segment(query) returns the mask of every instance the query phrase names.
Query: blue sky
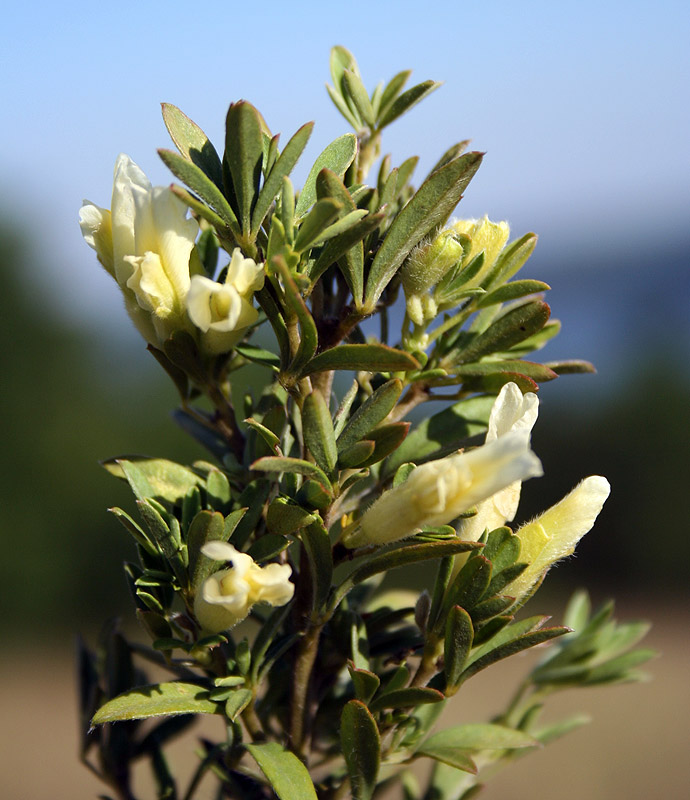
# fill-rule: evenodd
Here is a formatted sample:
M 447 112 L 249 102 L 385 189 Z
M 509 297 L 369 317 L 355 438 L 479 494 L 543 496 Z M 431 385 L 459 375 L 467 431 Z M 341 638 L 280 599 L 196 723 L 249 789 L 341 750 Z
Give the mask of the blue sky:
M 157 184 L 171 180 L 154 149 L 170 145 L 160 115 L 160 101 L 175 102 L 219 143 L 227 104 L 244 96 L 260 108 L 273 130 L 288 136 L 306 120 L 315 119 L 318 125 L 296 175 L 298 183 L 323 145 L 347 129 L 325 93 L 330 45 L 340 43 L 354 50 L 368 88 L 404 68 L 414 69 L 413 79 L 442 79 L 444 86 L 391 129 L 383 144 L 396 163 L 415 153 L 422 155 L 417 180 L 452 142 L 471 137 L 474 147 L 488 153 L 457 213 L 508 219 L 516 236 L 529 229 L 541 234 L 540 250 L 548 255 L 564 248 L 600 252 L 686 231 L 690 201 L 690 55 L 690 14 L 686 2 L 440 2 L 322 4 L 316 2 L 243 4 L 232 2 L 17 3 L 4 12 L 0 48 L 4 80 L 0 91 L 4 121 L 0 128 L 0 177 L 5 214 L 29 226 L 37 251 L 49 254 L 50 271 L 37 288 L 79 320 L 123 322 L 116 290 L 80 237 L 76 219 L 83 198 L 109 206 L 113 163 L 118 152 L 128 152 Z

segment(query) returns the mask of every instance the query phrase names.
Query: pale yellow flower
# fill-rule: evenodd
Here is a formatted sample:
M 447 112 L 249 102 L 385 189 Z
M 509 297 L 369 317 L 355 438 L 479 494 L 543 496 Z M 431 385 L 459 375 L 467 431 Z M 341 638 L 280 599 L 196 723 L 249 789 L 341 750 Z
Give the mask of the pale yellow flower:
M 80 213 L 80 224 L 85 241 L 95 250 L 101 263 L 114 278 L 122 290 L 127 310 L 136 326 L 147 341 L 158 347 L 176 330 L 190 328 L 186 315 L 185 301 L 190 285 L 190 258 L 198 230 L 197 222 L 187 217 L 187 208 L 168 188 L 152 186 L 140 168 L 127 155 L 119 155 L 115 166 L 111 210 L 103 209 L 85 200 Z
M 214 634 L 231 628 L 246 618 L 254 603 L 263 602 L 273 606 L 283 606 L 293 598 L 294 586 L 289 579 L 292 571 L 290 566 L 273 563 L 261 567 L 247 554 L 239 551 L 229 543 L 216 541 L 205 544 L 201 549 L 202 554 L 215 560 L 232 562 L 230 566 L 214 573 L 204 581 L 196 595 L 194 605 L 195 616 L 204 630 Z
M 414 469 L 405 482 L 383 494 L 364 514 L 357 530 L 345 538 L 346 547 L 357 547 L 367 544 L 383 544 L 411 536 L 425 526 L 435 527 L 448 524 L 473 506 L 515 482 L 543 474 L 540 461 L 529 447 L 529 431 L 522 429 L 513 431 L 489 443 L 468 452 L 458 453 L 423 465 Z
M 537 418 L 539 401 L 537 395 L 533 393 L 523 394 L 513 381 L 502 387 L 493 405 L 489 420 L 485 442 L 489 443 L 516 430 L 523 430 L 530 434 Z M 478 504 L 477 515 L 461 520 L 458 527 L 458 534 L 461 538 L 477 542 L 486 529 L 491 531 L 513 520 L 518 508 L 521 490 L 521 481 L 517 480 Z
M 458 234 L 463 234 L 471 238 L 471 248 L 465 257 L 464 263 L 468 264 L 480 253 L 484 252 L 484 261 L 478 274 L 464 288 L 478 286 L 494 265 L 506 244 L 508 240 L 510 232 L 508 222 L 502 221 L 497 223 L 490 221 L 486 216 L 479 220 L 474 219 L 466 220 L 455 220 L 451 222 L 450 229 Z
M 258 311 L 252 304 L 252 296 L 264 285 L 264 273 L 263 264 L 258 264 L 252 259 L 244 258 L 239 248 L 235 248 L 226 274 L 225 283 L 219 283 L 201 275 L 193 275 L 186 299 L 187 312 L 190 319 L 199 330 L 202 348 L 207 353 L 215 354 L 229 351 L 241 337 L 245 328 L 255 322 L 258 317 Z
M 573 553 L 578 542 L 593 526 L 610 492 L 610 483 L 602 476 L 590 476 L 584 480 L 564 498 L 545 512 L 516 531 L 521 543 L 519 561 L 529 564 L 528 568 L 506 588 L 506 593 L 517 598 L 521 597 L 535 585 L 555 562 Z

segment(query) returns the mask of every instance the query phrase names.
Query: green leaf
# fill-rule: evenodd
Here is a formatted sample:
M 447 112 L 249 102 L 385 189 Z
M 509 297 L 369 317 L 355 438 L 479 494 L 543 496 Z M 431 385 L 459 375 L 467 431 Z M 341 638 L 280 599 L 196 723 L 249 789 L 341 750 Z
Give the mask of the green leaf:
M 224 160 L 231 174 L 233 187 L 241 229 L 247 235 L 252 228 L 251 214 L 257 198 L 261 179 L 263 158 L 263 140 L 259 112 L 247 101 L 240 101 L 230 105 L 226 119 L 226 140 Z
M 268 446 L 268 451 L 278 455 L 282 455 L 280 439 L 275 433 L 261 423 L 258 422 L 249 416 L 244 421 L 245 424 L 257 433 Z
M 138 544 L 148 553 L 153 556 L 158 555 L 158 550 L 155 544 L 140 526 L 126 512 L 119 508 L 115 507 L 108 509 L 123 525 L 130 533 Z
M 269 533 L 261 536 L 254 541 L 247 552 L 256 562 L 263 562 L 273 558 L 285 550 L 290 545 L 290 540 L 284 536 L 276 534 Z
M 404 422 L 398 422 L 380 426 L 368 434 L 368 440 L 374 444 L 374 449 L 371 455 L 357 466 L 364 467 L 371 466 L 381 461 L 385 458 L 392 452 L 399 447 L 407 435 L 409 429 L 410 423 Z
M 164 122 L 173 142 L 183 156 L 202 170 L 218 187 L 222 187 L 222 171 L 221 162 L 217 152 L 202 129 L 174 105 L 167 103 L 161 103 Z
M 253 210 L 251 227 L 253 237 L 257 233 L 273 202 L 283 186 L 283 182 L 292 171 L 303 151 L 309 139 L 314 126 L 314 122 L 309 122 L 298 129 L 283 150 L 268 175 L 262 187 Z
M 468 153 L 444 166 L 428 178 L 398 215 L 389 230 L 373 261 L 367 282 L 364 310 L 373 312 L 382 293 L 409 253 L 430 230 L 445 222 L 461 198 L 462 194 L 479 167 L 482 157 L 480 153 Z
M 482 555 L 477 555 L 465 563 L 448 590 L 446 602 L 449 606 L 457 605 L 470 612 L 475 605 L 482 599 L 489 585 L 493 569 L 491 562 Z
M 386 476 L 391 475 L 403 464 L 411 461 L 417 464 L 457 450 L 463 441 L 486 431 L 490 412 L 496 399 L 492 395 L 465 399 L 422 421 L 407 437 L 403 443 L 384 464 L 382 474 Z
M 302 474 L 316 481 L 325 489 L 330 492 L 331 486 L 326 474 L 315 464 L 300 459 L 284 457 L 264 457 L 256 461 L 251 465 L 251 469 L 259 471 Z
M 495 304 L 513 300 L 533 294 L 550 290 L 550 286 L 542 281 L 534 280 L 519 280 L 511 283 L 507 283 L 481 297 L 476 304 L 477 309 L 487 307 Z
M 367 705 L 380 686 L 380 678 L 374 673 L 365 669 L 356 668 L 352 662 L 348 662 L 348 670 L 353 682 L 356 696 L 357 699 Z
M 380 763 L 380 736 L 376 722 L 366 706 L 358 700 L 351 700 L 344 707 L 341 718 L 340 734 L 342 750 L 347 766 L 351 784 L 353 800 L 370 800 L 376 788 Z
M 321 393 L 317 390 L 308 395 L 304 402 L 302 410 L 302 423 L 304 440 L 316 462 L 325 472 L 332 473 L 336 466 L 338 456 L 331 417 L 328 407 Z
M 411 687 L 394 690 L 380 695 L 368 705 L 372 712 L 381 710 L 385 708 L 405 708 L 414 707 L 424 704 L 441 702 L 445 699 L 443 693 L 435 689 L 426 687 Z
M 553 371 L 556 375 L 575 374 L 592 374 L 596 373 L 596 369 L 591 363 L 586 361 L 572 359 L 574 360 L 564 360 L 545 363 L 544 367 Z
M 484 281 L 484 285 L 487 290 L 499 286 L 512 278 L 522 267 L 531 255 L 537 243 L 537 236 L 533 233 L 527 233 L 504 249 L 487 277 Z
M 402 382 L 397 378 L 388 381 L 378 388 L 360 407 L 351 417 L 344 427 L 337 440 L 338 449 L 341 453 L 362 439 L 386 418 L 395 406 L 402 391 Z
M 263 478 L 260 478 L 249 483 L 238 498 L 238 503 L 244 510 L 243 515 L 235 527 L 230 541 L 237 549 L 242 550 L 254 532 L 263 514 L 264 505 L 272 488 L 272 482 Z
M 247 749 L 254 758 L 280 800 L 317 800 L 316 792 L 306 767 L 293 753 L 282 748 L 278 743 L 249 744 L 245 745 Z
M 301 253 L 324 239 L 323 235 L 327 228 L 338 216 L 343 207 L 341 203 L 332 198 L 324 198 L 316 201 L 303 219 L 293 246 L 295 252 Z
M 225 716 L 233 723 L 251 701 L 253 696 L 252 690 L 245 688 L 241 688 L 232 691 L 225 704 Z
M 268 507 L 266 519 L 267 528 L 271 533 L 283 536 L 292 534 L 305 527 L 316 519 L 314 514 L 284 497 L 277 497 Z
M 379 107 L 379 118 L 389 109 L 404 87 L 411 74 L 411 70 L 406 70 L 398 73 L 389 81 L 385 87 L 381 96 Z
M 475 763 L 470 756 L 473 751 L 454 747 L 438 745 L 434 746 L 423 745 L 416 753 L 417 756 L 426 756 L 459 770 L 473 774 L 478 774 L 478 769 Z
M 493 376 L 501 373 L 520 374 L 525 376 L 536 382 L 547 382 L 558 377 L 555 371 L 545 365 L 533 362 L 521 360 L 494 361 L 492 360 L 459 365 L 451 370 L 455 374 L 462 377 L 476 377 Z
M 313 603 L 314 609 L 319 609 L 325 604 L 331 589 L 333 570 L 333 563 L 331 545 L 328 533 L 324 526 L 319 522 L 314 522 L 302 530 L 300 537 L 308 556 L 311 574 L 313 590 Z
M 351 126 L 357 130 L 360 128 L 360 122 L 350 109 L 340 93 L 332 88 L 330 85 L 326 85 L 327 92 L 336 107 L 345 118 L 349 122 Z
M 525 732 L 500 725 L 487 723 L 476 723 L 455 726 L 439 732 L 429 737 L 417 752 L 421 752 L 437 747 L 456 748 L 473 751 L 515 749 L 538 746 L 539 742 Z
M 455 605 L 450 611 L 446 621 L 444 651 L 444 672 L 447 686 L 446 694 L 457 685 L 471 649 L 474 635 L 474 630 L 471 618 L 465 609 Z
M 181 714 L 210 714 L 219 712 L 219 705 L 208 699 L 208 690 L 196 684 L 175 681 L 140 687 L 127 691 L 108 701 L 98 709 L 92 720 L 93 725 L 120 721 Z
M 289 367 L 290 372 L 298 375 L 315 353 L 318 345 L 318 334 L 315 322 L 304 301 L 283 257 L 279 256 L 272 259 L 272 263 L 280 274 L 284 289 L 286 302 L 291 312 L 296 316 L 299 323 L 301 336 L 297 351 Z
M 568 633 L 569 629 L 562 627 L 545 628 L 514 638 L 499 646 L 492 646 L 497 638 L 506 631 L 510 631 L 512 625 L 500 631 L 498 635 L 475 651 L 469 659 L 466 667 L 461 676 L 461 682 L 465 681 L 481 670 L 494 663 L 524 650 Z
M 211 575 L 215 568 L 216 562 L 201 553 L 201 547 L 208 542 L 215 541 L 226 541 L 225 530 L 225 521 L 222 513 L 203 510 L 195 516 L 190 525 L 187 535 L 189 558 L 189 568 L 190 581 L 192 590 L 196 591 L 206 579 Z
M 236 215 L 224 195 L 216 185 L 198 166 L 172 151 L 159 148 L 158 153 L 162 160 L 175 176 L 183 182 L 215 211 L 222 221 L 235 235 L 239 235 L 240 231 Z
M 343 92 L 350 98 L 360 117 L 365 124 L 372 130 L 375 124 L 375 116 L 368 93 L 363 84 L 361 79 L 357 73 L 347 69 L 343 71 L 342 84 Z
M 310 171 L 302 190 L 298 198 L 295 211 L 297 218 L 303 217 L 316 200 L 316 182 L 319 172 L 324 168 L 328 168 L 341 178 L 342 178 L 355 157 L 357 150 L 357 140 L 354 134 L 345 134 L 329 144 L 316 160 Z
M 276 368 L 280 366 L 280 359 L 276 354 L 257 345 L 245 342 L 246 343 L 240 343 L 234 346 L 235 351 L 248 360 L 257 363 Z
M 419 368 L 419 364 L 415 358 L 406 352 L 392 348 L 382 344 L 344 344 L 326 350 L 313 357 L 306 365 L 302 373 L 302 377 L 321 371 L 332 370 L 365 370 L 375 372 L 393 372 L 408 371 Z
M 362 240 L 379 227 L 384 218 L 384 214 L 370 214 L 358 221 L 344 232 L 329 240 L 310 269 L 309 274 L 313 281 L 317 280 L 330 265 L 337 262 L 352 294 L 354 303 L 357 310 L 361 308 L 363 296 L 363 281 L 364 259 Z
M 389 124 L 406 112 L 423 99 L 441 86 L 441 83 L 429 80 L 416 85 L 402 94 L 380 114 L 378 121 L 378 128 L 381 129 Z
M 111 474 L 123 480 L 127 480 L 138 500 L 152 498 L 175 505 L 182 502 L 183 498 L 192 487 L 204 485 L 202 479 L 190 469 L 169 460 L 139 456 L 124 456 L 101 462 L 102 466 Z
M 375 448 L 374 442 L 369 440 L 361 440 L 353 445 L 342 450 L 339 454 L 338 459 L 338 463 L 340 467 L 349 469 L 359 467 L 373 455 Z
M 335 605 L 355 585 L 379 573 L 414 563 L 470 551 L 481 548 L 481 544 L 457 539 L 451 539 L 442 541 L 428 542 L 421 544 L 404 545 L 391 551 L 371 556 L 366 563 L 353 571 L 338 589 L 334 601 Z
M 550 314 L 550 307 L 542 301 L 533 301 L 521 305 L 509 311 L 491 324 L 485 331 L 474 338 L 466 347 L 448 356 L 449 361 L 473 362 L 486 355 L 499 351 L 506 350 L 541 330 L 547 324 Z

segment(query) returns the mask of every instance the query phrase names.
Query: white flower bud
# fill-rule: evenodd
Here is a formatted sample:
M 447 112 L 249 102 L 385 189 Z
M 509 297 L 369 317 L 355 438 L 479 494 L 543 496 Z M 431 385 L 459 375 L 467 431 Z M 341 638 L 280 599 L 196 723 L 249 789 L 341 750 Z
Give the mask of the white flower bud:
M 204 630 L 214 634 L 231 628 L 246 618 L 255 602 L 264 602 L 274 606 L 284 605 L 291 600 L 294 593 L 294 586 L 289 580 L 292 571 L 290 566 L 272 563 L 262 567 L 255 563 L 249 555 L 241 552 L 227 542 L 207 542 L 200 550 L 205 556 L 220 561 L 231 561 L 231 566 L 214 573 L 205 580 L 196 595 L 194 605 L 195 616 Z
M 346 546 L 351 548 L 369 544 L 383 544 L 411 536 L 425 526 L 435 527 L 447 524 L 476 504 L 515 482 L 543 474 L 540 461 L 529 447 L 529 431 L 516 430 L 471 451 L 455 454 L 423 465 L 415 469 L 404 483 L 384 493 L 364 514 L 357 530 L 345 539 Z

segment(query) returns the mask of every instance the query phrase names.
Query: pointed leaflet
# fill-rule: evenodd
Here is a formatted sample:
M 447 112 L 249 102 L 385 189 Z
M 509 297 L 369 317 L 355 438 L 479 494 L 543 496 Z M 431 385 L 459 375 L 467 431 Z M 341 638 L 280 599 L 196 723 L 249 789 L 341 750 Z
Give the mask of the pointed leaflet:
M 173 504 L 180 503 L 190 489 L 203 483 L 200 477 L 190 469 L 167 459 L 151 458 L 143 456 L 116 457 L 100 463 L 108 472 L 116 477 L 127 480 L 135 495 L 139 499 L 155 498 L 160 501 Z
M 238 235 L 240 231 L 236 215 L 222 192 L 210 178 L 195 164 L 174 152 L 166 149 L 159 149 L 158 153 L 162 160 L 175 176 L 183 182 L 215 211 L 222 220 L 224 225 L 230 228 L 233 233 Z
M 259 192 L 263 159 L 263 140 L 259 112 L 247 101 L 241 101 L 230 105 L 226 119 L 226 142 L 224 160 L 230 172 L 240 225 L 243 233 L 248 234 L 251 228 L 251 213 Z
M 300 537 L 309 558 L 313 590 L 313 606 L 315 610 L 320 609 L 327 600 L 331 588 L 333 569 L 333 565 L 331 545 L 328 533 L 320 522 L 314 522 L 302 530 Z
M 337 458 L 337 451 L 332 422 L 329 410 L 321 393 L 317 390 L 308 395 L 303 405 L 302 412 L 302 423 L 304 440 L 316 462 L 325 472 L 330 473 L 335 469 Z
M 458 352 L 452 353 L 447 356 L 447 360 L 455 363 L 476 361 L 483 356 L 510 348 L 542 329 L 548 321 L 550 314 L 550 307 L 542 301 L 532 301 L 512 309 L 492 323 L 485 331 L 474 338 L 468 345 Z
M 92 721 L 94 725 L 103 723 L 146 718 L 156 716 L 165 716 L 183 714 L 217 713 L 219 709 L 218 704 L 208 699 L 208 691 L 199 685 L 175 681 L 171 682 L 149 685 L 130 690 L 106 702 L 95 714 Z
M 293 136 L 282 151 L 267 177 L 262 187 L 252 214 L 252 222 L 251 227 L 253 236 L 257 233 L 272 203 L 283 186 L 283 181 L 291 172 L 304 149 L 312 131 L 314 123 L 310 122 L 301 127 Z
M 492 396 L 468 398 L 459 402 L 431 417 L 426 418 L 409 434 L 401 446 L 389 457 L 383 468 L 383 475 L 387 476 L 393 474 L 402 464 L 412 461 L 416 464 L 444 455 L 458 449 L 463 441 L 484 432 L 487 428 L 489 415 L 495 400 Z
M 256 761 L 280 800 L 318 800 L 312 781 L 304 764 L 292 753 L 283 749 L 278 743 L 246 744 L 247 749 Z
M 324 351 L 313 357 L 306 365 L 302 371 L 302 377 L 321 371 L 330 370 L 365 370 L 374 372 L 392 372 L 407 371 L 420 368 L 416 359 L 407 352 L 399 350 L 380 344 L 346 344 L 334 347 Z
M 319 156 L 312 167 L 298 199 L 296 206 L 296 216 L 301 219 L 316 200 L 316 180 L 319 173 L 323 168 L 328 168 L 341 178 L 344 174 L 354 159 L 357 151 L 357 140 L 354 134 L 345 134 L 329 144 Z
M 464 608 L 456 605 L 449 612 L 446 623 L 444 647 L 444 671 L 446 682 L 446 694 L 453 694 L 472 646 L 474 631 L 471 618 Z
M 402 390 L 402 382 L 398 379 L 392 379 L 381 386 L 373 393 L 351 417 L 338 437 L 338 450 L 342 451 L 353 445 L 360 440 L 386 418 L 395 406 Z
M 416 85 L 402 94 L 384 111 L 379 115 L 378 124 L 378 128 L 381 129 L 388 125 L 442 85 L 441 83 L 429 80 Z
M 500 725 L 487 723 L 478 723 L 455 726 L 439 732 L 429 737 L 419 749 L 417 753 L 424 753 L 439 746 L 443 747 L 476 750 L 489 750 L 516 749 L 527 747 L 538 746 L 539 742 L 525 732 Z
M 391 226 L 372 264 L 366 286 L 365 309 L 372 313 L 383 291 L 413 247 L 435 227 L 445 222 L 461 198 L 462 194 L 479 167 L 482 157 L 481 153 L 469 153 L 451 162 L 429 176 L 409 202 L 398 215 Z
M 380 736 L 376 722 L 366 706 L 358 700 L 351 700 L 345 706 L 342 713 L 340 730 L 342 751 L 346 761 L 351 784 L 353 800 L 370 800 L 376 788 L 380 762 Z
M 220 159 L 215 149 L 202 129 L 174 105 L 167 103 L 161 103 L 164 122 L 173 142 L 183 156 L 200 168 L 218 187 L 222 187 L 222 169 Z

